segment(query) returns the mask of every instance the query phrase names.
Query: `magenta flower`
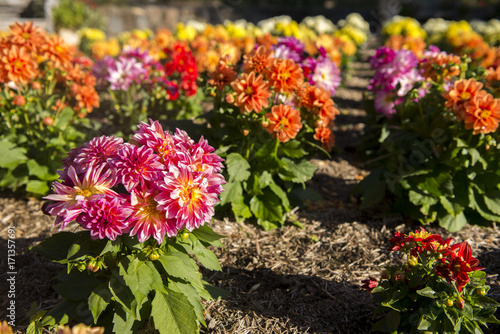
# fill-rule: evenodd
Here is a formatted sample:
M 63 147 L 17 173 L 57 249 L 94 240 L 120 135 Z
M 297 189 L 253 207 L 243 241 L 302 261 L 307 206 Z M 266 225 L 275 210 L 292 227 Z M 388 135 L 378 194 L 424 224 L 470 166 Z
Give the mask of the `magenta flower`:
M 168 172 L 165 176 L 163 182 L 159 184 L 161 192 L 155 199 L 159 204 L 158 209 L 166 211 L 166 217 L 170 219 L 176 219 L 178 229 L 184 227 L 190 231 L 211 220 L 214 214 L 213 206 L 218 202 L 217 193 L 211 193 L 208 188 L 210 175 L 213 171 L 211 168 L 203 173 L 195 173 L 187 166 L 180 163 L 178 167 L 171 165 Z
M 51 215 L 56 216 L 55 226 L 60 225 L 60 231 L 70 222 L 74 220 L 82 211 L 82 205 L 84 202 L 97 197 L 104 197 L 105 195 L 116 196 L 117 194 L 111 189 L 114 185 L 114 178 L 112 177 L 112 170 L 108 169 L 103 173 L 105 165 L 103 165 L 99 168 L 89 168 L 81 181 L 73 166 L 68 167 L 68 176 L 70 181 L 70 185 L 66 185 L 58 182 L 53 182 L 53 188 L 56 193 L 49 195 L 43 198 L 55 202 L 47 206 L 47 212 Z
M 123 142 L 123 138 L 116 138 L 112 136 L 101 136 L 93 139 L 84 145 L 84 147 L 80 149 L 77 156 L 74 160 L 73 164 L 78 172 L 82 172 L 92 168 L 98 168 L 104 165 L 109 165 L 109 160 L 117 156 L 118 151 L 122 146 Z
M 150 125 L 143 122 L 138 125 L 138 129 L 133 136 L 132 139 L 142 145 L 145 145 L 153 150 L 153 152 L 159 155 L 165 165 L 173 163 L 177 160 L 176 154 L 177 148 L 174 139 L 167 131 L 163 131 L 162 127 L 159 122 L 150 120 Z
M 340 70 L 335 63 L 331 62 L 328 58 L 325 58 L 317 62 L 313 72 L 310 76 L 310 82 L 314 85 L 321 87 L 330 92 L 330 95 L 333 97 L 335 93 L 341 82 Z
M 118 235 L 128 232 L 129 227 L 126 221 L 127 217 L 132 213 L 131 205 L 127 205 L 126 201 L 118 196 L 109 197 L 107 196 L 89 200 L 82 203 L 82 211 L 75 220 L 84 228 L 90 230 L 91 238 L 94 239 L 102 239 L 107 238 L 114 241 Z
M 143 180 L 150 181 L 154 181 L 161 178 L 161 170 L 165 170 L 165 166 L 160 161 L 160 157 L 154 154 L 152 149 L 145 146 L 138 147 L 131 144 L 124 144 L 118 152 L 117 157 L 112 160 L 112 163 L 116 169 L 116 174 L 128 192 L 129 191 L 134 188 Z
M 139 81 L 142 77 L 147 76 L 148 72 L 142 63 L 138 62 L 136 58 L 131 58 L 119 57 L 111 68 L 108 69 L 108 76 L 105 78 L 109 81 L 111 90 L 120 90 L 124 91 L 128 90 L 131 84 Z
M 298 63 L 303 60 L 303 54 L 305 46 L 302 42 L 294 37 L 278 37 L 277 44 L 272 46 L 271 49 L 275 51 L 274 58 L 286 59 L 290 59 Z
M 131 197 L 132 214 L 127 221 L 131 229 L 130 234 L 132 236 L 137 235 L 138 240 L 142 243 L 152 236 L 160 245 L 166 235 L 169 237 L 174 237 L 179 230 L 175 219 L 167 219 L 165 211 L 158 208 L 158 203 L 155 199 L 156 196 L 160 194 L 160 190 L 151 183 L 144 183 L 143 185 L 132 190 Z

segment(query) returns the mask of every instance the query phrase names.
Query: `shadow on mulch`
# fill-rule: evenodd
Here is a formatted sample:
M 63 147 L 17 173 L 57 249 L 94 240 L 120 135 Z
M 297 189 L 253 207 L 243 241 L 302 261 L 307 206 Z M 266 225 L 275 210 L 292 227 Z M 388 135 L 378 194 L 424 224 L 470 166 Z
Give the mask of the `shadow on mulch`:
M 316 276 L 279 274 L 267 268 L 259 268 L 248 270 L 232 267 L 224 267 L 222 272 L 217 272 L 210 278 L 214 281 L 218 281 L 220 286 L 229 290 L 230 295 L 226 300 L 211 304 L 206 310 L 212 319 L 220 315 L 217 307 L 217 303 L 224 303 L 226 308 L 234 312 L 241 312 L 268 319 L 285 318 L 292 333 L 294 329 L 301 333 L 368 333 L 372 322 L 371 317 L 374 310 L 373 304 L 368 302 L 367 293 L 359 289 L 359 285 L 354 285 L 347 282 L 337 282 L 320 278 Z M 244 326 L 246 333 L 261 332 L 273 333 L 272 323 L 251 323 Z M 226 324 L 217 319 L 217 321 L 209 322 L 207 332 L 214 332 L 233 333 L 226 328 Z M 280 328 L 279 333 L 283 332 Z

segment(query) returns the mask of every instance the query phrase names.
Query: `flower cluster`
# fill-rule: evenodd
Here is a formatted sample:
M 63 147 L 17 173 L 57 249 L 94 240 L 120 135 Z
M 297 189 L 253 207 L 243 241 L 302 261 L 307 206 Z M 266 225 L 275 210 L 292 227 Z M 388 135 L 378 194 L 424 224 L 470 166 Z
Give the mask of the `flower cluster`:
M 382 273 L 380 280 L 373 277 L 362 281 L 362 288 L 372 293 L 377 300 L 382 303 L 381 309 L 399 313 L 395 322 L 391 328 L 381 326 L 385 319 L 374 325 L 373 329 L 389 332 L 405 332 L 411 328 L 441 332 L 448 332 L 451 327 L 455 331 L 460 331 L 460 325 L 466 322 L 474 323 L 471 327 L 467 326 L 467 334 L 472 326 L 477 329 L 479 325 L 486 326 L 486 322 L 499 322 L 494 318 L 488 318 L 496 310 L 497 304 L 485 296 L 489 287 L 485 285 L 483 268 L 478 267 L 478 260 L 472 256 L 471 246 L 465 241 L 452 245 L 452 238 L 444 239 L 439 234 L 432 234 L 422 228 L 407 234 L 395 232 L 394 237 L 390 239 L 391 246 L 388 251 L 402 252 L 407 262 L 403 265 L 386 267 Z M 394 318 L 394 314 L 385 315 Z
M 122 138 L 116 138 L 112 136 L 95 138 L 84 145 L 72 150 L 64 162 L 64 169 L 60 173 L 62 182 L 53 182 L 54 193 L 44 198 L 53 202 L 46 207 L 47 213 L 56 217 L 56 224 L 62 229 L 70 222 L 75 220 L 85 229 L 89 230 L 93 239 L 106 239 L 115 240 L 117 236 L 126 233 L 137 237 L 141 243 L 152 237 L 160 244 L 165 236 L 173 237 L 183 228 L 191 231 L 210 221 L 214 213 L 213 207 L 218 201 L 218 196 L 223 190 L 224 179 L 219 173 L 222 168 L 222 159 L 213 153 L 213 149 L 202 137 L 197 144 L 183 131 L 178 129 L 173 135 L 163 130 L 159 122 L 150 120 L 150 124 L 141 123 L 129 143 L 124 143 Z
M 418 67 L 419 61 L 412 51 L 402 49 L 396 51 L 387 47 L 382 47 L 377 50 L 375 55 L 370 58 L 370 63 L 375 72 L 374 76 L 370 81 L 368 88 L 373 92 L 375 97 L 374 102 L 375 108 L 377 112 L 390 116 L 396 112 L 395 106 L 403 102 L 403 98 L 413 89 L 415 84 L 424 80 Z M 425 89 L 420 89 L 419 95 L 425 95 Z
M 95 89 L 96 80 L 89 70 L 92 64 L 91 60 L 78 54 L 77 50 L 69 46 L 57 35 L 51 36 L 38 27 L 33 26 L 33 22 L 26 22 L 22 24 L 16 22 L 9 27 L 10 34 L 0 39 L 0 48 L 1 52 L 0 63 L 0 83 L 6 84 L 15 92 L 23 93 L 31 87 L 40 93 L 42 85 L 53 88 L 47 92 L 47 97 L 52 96 L 56 91 L 62 93 L 58 100 L 59 106 L 69 103 L 82 116 L 99 106 L 99 97 Z M 52 105 L 55 109 L 60 110 L 56 105 Z
M 254 113 L 259 114 L 270 107 L 270 112 L 262 113 L 262 126 L 270 133 L 284 143 L 296 137 L 303 125 L 302 120 L 308 122 L 315 130 L 315 139 L 321 142 L 324 148 L 330 152 L 334 142 L 332 129 L 334 117 L 339 113 L 335 106 L 330 94 L 336 90 L 340 82 L 339 72 L 335 64 L 329 61 L 326 55 L 316 60 L 310 57 L 303 59 L 303 44 L 293 38 L 283 38 L 276 46 L 274 51 L 269 49 L 262 45 L 248 54 L 244 56 L 243 72 L 238 78 L 234 68 L 224 61 L 220 62 L 216 70 L 210 74 L 209 84 L 225 94 L 226 102 L 240 109 L 241 113 L 246 114 Z M 287 57 L 297 58 L 298 61 L 303 60 L 302 65 Z

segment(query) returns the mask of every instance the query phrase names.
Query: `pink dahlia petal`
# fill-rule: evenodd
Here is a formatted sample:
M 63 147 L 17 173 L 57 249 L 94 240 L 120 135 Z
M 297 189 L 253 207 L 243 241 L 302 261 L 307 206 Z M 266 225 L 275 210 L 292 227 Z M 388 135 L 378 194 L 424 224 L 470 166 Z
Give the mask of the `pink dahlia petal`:
M 130 234 L 132 236 L 136 235 L 140 243 L 144 242 L 152 236 L 160 245 L 166 235 L 169 237 L 174 237 L 179 230 L 175 224 L 175 220 L 167 219 L 165 211 L 158 208 L 158 204 L 154 198 L 159 194 L 159 190 L 151 183 L 147 183 L 132 190 L 131 195 L 131 199 L 132 213 L 128 220 L 128 223 L 131 229 Z
M 130 144 L 125 144 L 119 151 L 117 157 L 111 161 L 116 169 L 117 177 L 120 178 L 127 191 L 130 191 L 138 185 L 142 180 L 155 181 L 161 177 L 161 170 L 165 169 L 165 167 L 160 161 L 159 156 L 155 155 L 152 149 L 145 146 L 138 147 Z
M 88 201 L 82 204 L 82 211 L 76 220 L 84 228 L 90 230 L 90 232 L 92 239 L 106 239 L 115 240 L 118 235 L 128 232 L 129 228 L 126 222 L 127 217 L 132 213 L 131 207 L 124 202 L 118 195 L 114 197 L 106 197 Z
M 91 167 L 95 167 L 97 168 L 108 163 L 108 159 L 116 157 L 118 151 L 121 147 L 123 143 L 123 138 L 116 138 L 112 136 L 100 136 L 102 137 L 97 137 L 85 144 L 74 161 L 75 168 L 79 172 L 85 171 Z

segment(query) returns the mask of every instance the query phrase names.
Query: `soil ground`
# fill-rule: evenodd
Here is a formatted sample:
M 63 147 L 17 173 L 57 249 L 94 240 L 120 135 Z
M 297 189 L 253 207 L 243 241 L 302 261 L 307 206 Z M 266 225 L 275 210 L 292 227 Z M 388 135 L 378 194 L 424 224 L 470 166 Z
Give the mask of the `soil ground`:
M 225 248 L 215 250 L 223 268 L 222 272 L 203 271 L 208 281 L 229 291 L 230 295 L 227 299 L 205 303 L 207 328 L 202 329 L 202 333 L 280 333 L 334 333 L 353 334 L 368 333 L 373 322 L 372 317 L 375 305 L 369 293 L 360 288 L 360 281 L 370 276 L 379 277 L 380 267 L 395 261 L 387 251 L 389 239 L 396 230 L 407 232 L 419 228 L 405 223 L 403 217 L 389 214 L 384 204 L 368 209 L 360 209 L 359 200 L 351 195 L 352 188 L 370 171 L 365 170 L 357 152 L 363 132 L 365 114 L 362 108 L 362 98 L 371 74 L 366 58 L 371 53 L 370 48 L 363 51 L 361 61 L 353 63 L 352 75 L 333 98 L 342 114 L 337 117 L 336 139 L 338 152 L 330 158 L 317 158 L 312 160 L 318 167 L 318 171 L 308 185 L 323 196 L 324 200 L 307 202 L 307 209 L 298 210 L 294 213 L 304 227 L 286 226 L 278 230 L 266 232 L 250 224 L 237 223 L 229 218 L 217 218 L 210 224 L 216 231 L 226 237 L 223 241 Z M 16 312 L 20 333 L 24 333 L 28 322 L 25 315 L 33 301 L 42 309 L 50 309 L 57 301 L 58 297 L 51 287 L 51 280 L 62 268 L 29 251 L 30 247 L 56 232 L 52 218 L 43 215 L 40 209 L 43 202 L 35 199 L 19 199 L 3 193 L 0 197 L 0 254 L 6 254 L 7 228 L 14 225 L 16 230 L 16 265 L 18 272 L 16 279 Z M 452 234 L 431 225 L 427 230 L 454 237 L 456 241 L 468 240 L 487 275 L 487 279 L 492 288 L 488 295 L 500 302 L 500 286 L 498 276 L 500 269 L 500 231 L 496 228 L 482 228 L 469 226 L 457 233 Z M 7 301 L 6 269 L 0 272 L 0 320 L 4 320 Z M 7 268 L 6 256 L 0 255 L 0 268 Z M 490 333 L 500 332 L 499 328 L 492 328 Z

